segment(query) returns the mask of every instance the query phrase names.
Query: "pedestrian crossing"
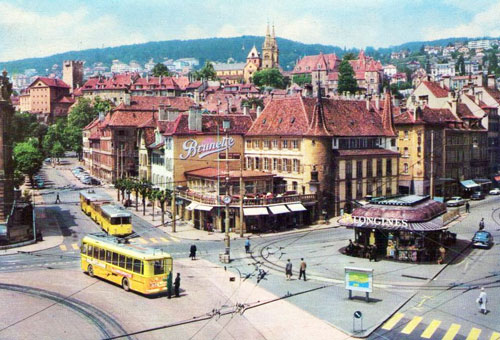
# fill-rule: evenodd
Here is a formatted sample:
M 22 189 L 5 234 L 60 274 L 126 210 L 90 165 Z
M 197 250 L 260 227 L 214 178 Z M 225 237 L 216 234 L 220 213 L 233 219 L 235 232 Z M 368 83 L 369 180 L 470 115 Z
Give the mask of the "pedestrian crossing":
M 396 313 L 380 327 L 382 330 L 391 331 L 398 327 L 402 327 L 400 333 L 407 335 L 420 335 L 421 338 L 426 339 L 434 339 L 443 322 L 439 320 L 434 319 L 426 325 L 423 321 L 423 317 L 419 316 L 415 316 L 410 319 L 405 319 L 406 322 L 401 321 L 405 318 L 405 313 Z M 488 330 L 484 331 L 481 329 L 473 327 L 469 330 L 464 328 L 460 325 L 453 322 L 448 328 L 440 328 L 445 332 L 440 338 L 443 340 L 454 340 L 462 329 L 462 334 L 467 334 L 465 340 L 472 340 L 485 339 L 494 340 L 500 340 L 500 332 L 497 332 Z M 420 325 L 423 327 L 418 327 Z
M 153 246 L 156 245 L 167 244 L 173 242 L 178 243 L 182 241 L 174 237 L 171 236 L 167 237 L 152 237 L 148 238 L 144 237 L 134 238 L 130 240 L 130 243 L 135 244 L 149 245 Z M 78 243 L 72 243 L 70 244 L 63 244 L 59 245 L 60 250 L 66 252 L 66 251 L 79 250 L 81 245 Z

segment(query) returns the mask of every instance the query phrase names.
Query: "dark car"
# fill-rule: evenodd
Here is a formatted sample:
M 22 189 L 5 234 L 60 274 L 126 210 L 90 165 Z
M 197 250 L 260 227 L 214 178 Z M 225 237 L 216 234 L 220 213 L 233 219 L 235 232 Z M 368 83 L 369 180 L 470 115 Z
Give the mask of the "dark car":
M 490 248 L 492 247 L 494 242 L 493 240 L 493 236 L 489 232 L 485 231 L 477 231 L 474 236 L 472 240 L 472 241 L 474 247 L 485 248 Z
M 94 185 L 101 185 L 101 181 L 93 177 L 91 177 L 91 184 Z
M 485 194 L 482 192 L 477 191 L 472 194 L 470 198 L 473 200 L 480 200 L 485 199 Z

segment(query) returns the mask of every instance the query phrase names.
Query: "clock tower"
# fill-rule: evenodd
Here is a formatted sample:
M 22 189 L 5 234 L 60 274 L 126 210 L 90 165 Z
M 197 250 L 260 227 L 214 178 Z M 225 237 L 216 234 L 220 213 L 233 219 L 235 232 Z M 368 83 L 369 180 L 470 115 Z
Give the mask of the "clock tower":
M 269 29 L 269 23 L 267 26 L 265 40 L 262 47 L 262 69 L 275 68 L 279 68 L 279 51 L 275 35 L 275 29 L 273 24 L 272 31 L 272 36 Z

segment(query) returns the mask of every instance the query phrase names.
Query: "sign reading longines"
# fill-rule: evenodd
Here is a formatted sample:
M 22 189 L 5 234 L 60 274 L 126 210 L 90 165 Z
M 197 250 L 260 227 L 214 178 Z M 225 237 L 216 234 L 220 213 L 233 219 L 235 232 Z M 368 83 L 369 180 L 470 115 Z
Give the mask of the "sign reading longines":
M 399 227 L 408 227 L 408 220 L 404 219 L 377 217 L 353 216 L 346 216 L 345 221 L 350 225 L 359 227 L 368 226 L 378 226 Z
M 201 159 L 211 154 L 218 153 L 227 149 L 231 149 L 235 144 L 234 138 L 230 137 L 223 137 L 221 141 L 216 141 L 212 138 L 207 138 L 199 143 L 195 139 L 190 139 L 185 141 L 182 146 L 184 152 L 179 155 L 180 159 L 185 160 L 189 158 L 197 156 Z

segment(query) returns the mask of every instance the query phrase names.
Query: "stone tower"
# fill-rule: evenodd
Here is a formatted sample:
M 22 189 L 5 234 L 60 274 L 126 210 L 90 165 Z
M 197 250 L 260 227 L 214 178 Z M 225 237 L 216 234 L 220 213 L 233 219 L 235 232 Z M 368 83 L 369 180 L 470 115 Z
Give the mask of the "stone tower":
M 14 113 L 14 109 L 11 103 L 10 99 L 12 92 L 12 84 L 7 76 L 5 69 L 0 77 L 0 221 L 5 221 L 11 211 L 13 205 L 14 197 L 13 172 L 12 145 L 12 138 L 9 137 L 9 128 L 11 124 Z
M 67 60 L 63 62 L 63 81 L 71 87 L 71 94 L 74 89 L 79 87 L 83 85 L 83 61 L 73 60 Z
M 265 40 L 262 47 L 262 69 L 273 68 L 279 68 L 279 51 L 276 40 L 275 33 L 274 24 L 272 30 L 272 36 L 269 30 L 269 23 L 267 26 Z

